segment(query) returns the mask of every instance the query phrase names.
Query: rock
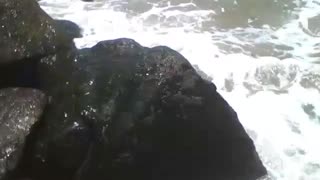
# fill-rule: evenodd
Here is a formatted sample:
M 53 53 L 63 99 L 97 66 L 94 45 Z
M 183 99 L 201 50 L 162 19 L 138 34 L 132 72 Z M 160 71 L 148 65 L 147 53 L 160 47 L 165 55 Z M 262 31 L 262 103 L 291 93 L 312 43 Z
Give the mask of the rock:
M 72 39 L 74 38 L 78 38 L 82 37 L 81 31 L 82 31 L 80 27 L 75 23 L 71 21 L 65 20 L 55 20 L 55 24 L 57 28 L 60 28 L 62 32 L 65 32 L 67 37 Z
M 24 87 L 35 88 L 39 87 L 39 83 L 37 69 L 37 64 L 39 59 L 35 58 L 36 59 L 28 59 L 28 58 L 21 61 L 17 61 L 9 63 L 1 64 L 0 65 L 0 89 L 4 88 L 13 87 Z
M 39 70 L 42 78 L 40 87 L 51 99 L 43 118 L 44 125 L 27 149 L 26 158 L 22 165 L 20 177 L 37 180 L 44 179 L 48 180 L 65 179 L 86 180 L 93 179 L 98 180 L 103 179 L 124 180 L 128 179 L 155 180 L 165 179 L 170 180 L 207 180 L 211 179 L 226 180 L 254 180 L 266 174 L 266 170 L 259 158 L 252 140 L 247 134 L 239 121 L 236 113 L 221 96 L 217 91 L 214 84 L 201 78 L 186 59 L 178 53 L 166 47 L 145 48 L 128 38 L 100 42 L 92 48 L 60 52 L 54 55 L 43 58 L 39 66 Z
M 38 90 L 23 88 L 9 88 L 0 90 L 0 179 L 1 179 L 16 168 L 21 157 L 27 136 L 29 135 L 32 128 L 39 120 L 43 110 L 46 102 L 44 94 Z
M 62 20 L 54 20 L 45 13 L 34 0 L 26 0 L 22 1 L 16 0 L 0 0 L 0 72 L 0 88 L 15 87 L 20 87 L 39 88 L 39 76 L 37 72 L 37 64 L 41 58 L 55 54 L 59 51 L 74 48 L 73 38 L 80 37 L 81 35 L 81 30 L 76 24 L 70 21 Z
M 71 45 L 70 38 L 67 38 L 66 35 L 54 26 L 54 20 L 45 13 L 40 7 L 36 1 L 32 0 L 0 0 L 0 58 L 0 64 L 12 62 L 16 61 L 41 57 L 45 55 L 54 53 L 59 49 L 63 49 Z

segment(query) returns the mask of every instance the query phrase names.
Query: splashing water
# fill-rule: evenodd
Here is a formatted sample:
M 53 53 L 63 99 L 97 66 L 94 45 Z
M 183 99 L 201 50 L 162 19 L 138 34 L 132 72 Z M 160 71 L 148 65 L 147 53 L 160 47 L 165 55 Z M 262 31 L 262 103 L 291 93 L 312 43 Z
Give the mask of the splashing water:
M 133 38 L 142 45 L 150 47 L 161 45 L 166 45 L 180 52 L 198 69 L 206 74 L 217 86 L 219 91 L 238 113 L 239 118 L 249 134 L 254 141 L 260 156 L 268 170 L 270 174 L 263 180 L 320 180 L 320 143 L 316 140 L 320 135 L 320 52 L 316 52 L 320 49 L 320 20 L 319 16 L 320 0 L 215 0 L 98 0 L 88 3 L 77 0 L 42 0 L 39 5 L 54 18 L 61 19 L 67 19 L 77 23 L 83 30 L 84 38 L 74 39 L 78 48 L 94 46 L 99 41 L 124 37 Z

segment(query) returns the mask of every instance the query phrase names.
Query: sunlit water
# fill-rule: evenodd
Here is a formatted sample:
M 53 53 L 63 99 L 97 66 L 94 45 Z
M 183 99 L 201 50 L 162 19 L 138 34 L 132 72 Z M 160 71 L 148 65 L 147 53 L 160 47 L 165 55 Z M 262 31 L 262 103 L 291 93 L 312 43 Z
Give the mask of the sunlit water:
M 229 0 L 159 0 L 97 0 L 92 3 L 86 3 L 79 0 L 41 0 L 40 4 L 44 10 L 56 19 L 67 19 L 76 22 L 83 30 L 84 37 L 75 40 L 78 48 L 93 46 L 98 41 L 123 37 L 133 38 L 138 42 L 145 46 L 151 47 L 159 45 L 166 45 L 180 52 L 195 66 L 209 76 L 217 86 L 220 92 L 234 108 L 238 113 L 240 120 L 254 141 L 258 151 L 270 174 L 264 180 L 320 180 L 320 49 L 320 18 L 310 18 L 318 15 L 320 7 L 320 0 Z

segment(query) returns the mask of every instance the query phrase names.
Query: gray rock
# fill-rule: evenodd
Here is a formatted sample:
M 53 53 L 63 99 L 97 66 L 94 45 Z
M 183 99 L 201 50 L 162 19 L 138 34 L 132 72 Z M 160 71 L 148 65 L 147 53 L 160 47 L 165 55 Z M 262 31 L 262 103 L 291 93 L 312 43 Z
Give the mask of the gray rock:
M 29 58 L 37 57 L 52 53 L 58 49 L 70 45 L 70 38 L 67 38 L 66 35 L 54 26 L 54 20 L 42 10 L 36 0 L 0 0 L 0 63 L 6 63 Z
M 46 103 L 45 96 L 43 93 L 38 90 L 23 88 L 9 88 L 0 90 L 0 179 L 2 179 L 6 173 L 8 173 L 15 169 L 21 157 L 25 142 L 26 138 L 30 132 L 33 125 L 39 120 L 43 110 Z

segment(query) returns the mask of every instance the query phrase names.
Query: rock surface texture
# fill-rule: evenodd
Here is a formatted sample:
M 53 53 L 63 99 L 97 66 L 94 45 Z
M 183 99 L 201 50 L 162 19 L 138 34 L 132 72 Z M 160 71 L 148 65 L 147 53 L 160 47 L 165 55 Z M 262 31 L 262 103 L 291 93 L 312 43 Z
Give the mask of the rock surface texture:
M 63 21 L 54 21 L 40 9 L 36 2 L 31 0 L 0 0 L 0 88 L 6 88 L 0 91 L 0 159 L 0 180 L 30 179 L 35 180 L 103 180 L 107 179 L 118 180 L 138 179 L 143 180 L 254 180 L 266 174 L 266 170 L 259 158 L 253 142 L 247 134 L 239 121 L 236 113 L 217 91 L 213 83 L 202 78 L 184 57 L 168 47 L 147 48 L 130 39 L 119 39 L 100 42 L 91 48 L 77 50 L 71 40 L 80 35 L 80 30 L 73 22 Z M 8 155 L 8 148 L 15 142 L 16 153 Z M 39 89 L 10 89 L 6 87 L 26 87 Z M 44 95 L 40 91 L 45 93 L 49 100 L 45 107 Z M 7 125 L 19 128 L 7 128 Z M 36 126 L 31 126 L 40 119 Z M 27 16 L 26 8 L 31 15 Z
M 16 0 L 0 0 L 0 57 L 0 63 L 6 63 L 23 59 L 46 55 L 46 54 L 55 52 L 56 49 L 63 48 L 67 43 L 64 34 L 59 32 L 54 26 L 54 20 L 43 11 L 35 0 L 26 0 L 22 1 Z
M 38 90 L 22 88 L 11 88 L 0 90 L 0 180 L 7 173 L 14 170 L 17 166 L 22 154 L 23 149 L 25 144 L 26 138 L 30 133 L 31 129 L 36 122 L 38 122 L 45 106 L 46 100 L 44 94 Z
M 32 0 L 0 0 L 0 80 L 0 88 L 10 87 L 14 86 L 33 87 L 37 86 L 34 66 L 41 58 L 51 54 L 53 54 L 62 49 L 66 49 L 73 45 L 72 38 L 80 36 L 80 28 L 72 22 L 59 20 L 54 20 L 42 10 L 36 1 Z
M 28 167 L 38 167 L 27 171 L 31 177 L 39 179 L 106 179 L 110 177 L 117 180 L 122 180 L 134 177 L 139 179 L 168 180 L 180 179 L 201 180 L 217 179 L 222 180 L 253 180 L 267 173 L 257 154 L 253 143 L 240 123 L 235 112 L 219 94 L 214 84 L 201 78 L 186 59 L 176 52 L 166 47 L 144 48 L 134 41 L 129 39 L 118 39 L 109 41 L 104 41 L 89 49 L 72 50 L 44 58 L 39 65 L 39 70 L 42 75 L 42 90 L 52 97 L 51 103 L 46 112 L 44 119 L 46 125 L 41 131 L 32 148 Z M 39 174 L 38 169 L 42 169 L 43 174 Z

